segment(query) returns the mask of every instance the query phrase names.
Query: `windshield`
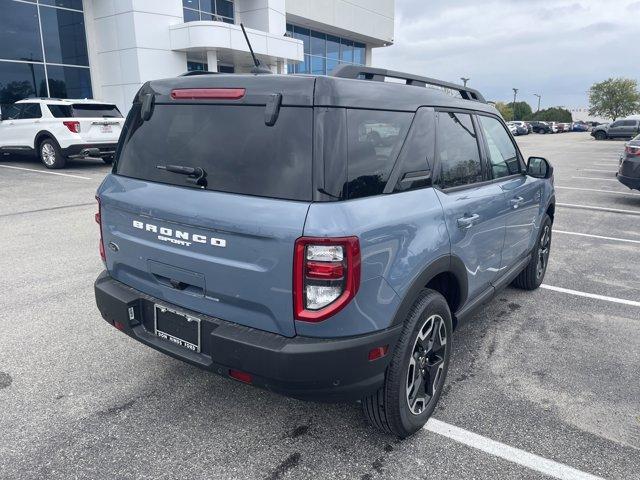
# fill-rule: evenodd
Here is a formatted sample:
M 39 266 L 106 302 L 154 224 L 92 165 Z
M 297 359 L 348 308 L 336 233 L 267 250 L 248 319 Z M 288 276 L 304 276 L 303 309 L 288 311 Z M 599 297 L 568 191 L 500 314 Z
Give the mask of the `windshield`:
M 313 112 L 311 108 L 283 107 L 274 126 L 265 125 L 265 106 L 200 105 L 196 104 L 170 105 L 156 104 L 151 120 L 143 121 L 140 116 L 141 106 L 136 104 L 125 128 L 127 132 L 116 166 L 116 173 L 124 176 L 185 187 L 198 188 L 189 176 L 157 168 L 170 165 L 204 169 L 207 175 L 207 189 L 225 192 L 297 200 L 312 200 L 312 154 Z

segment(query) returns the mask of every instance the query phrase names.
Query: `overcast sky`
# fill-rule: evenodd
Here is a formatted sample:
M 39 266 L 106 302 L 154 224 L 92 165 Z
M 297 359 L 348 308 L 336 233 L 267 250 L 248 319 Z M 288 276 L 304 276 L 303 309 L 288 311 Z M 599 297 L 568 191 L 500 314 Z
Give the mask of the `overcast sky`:
M 592 83 L 614 76 L 626 76 L 640 81 L 640 0 L 475 0 L 396 0 L 395 45 L 374 50 L 373 65 L 381 67 L 410 72 L 460 83 L 459 77 L 471 77 L 469 85 L 479 89 L 487 99 L 513 101 L 512 87 L 520 88 L 519 99 L 528 101 L 534 109 L 537 103 L 534 93 L 542 93 L 542 108 L 553 106 L 579 107 L 588 105 L 587 91 Z

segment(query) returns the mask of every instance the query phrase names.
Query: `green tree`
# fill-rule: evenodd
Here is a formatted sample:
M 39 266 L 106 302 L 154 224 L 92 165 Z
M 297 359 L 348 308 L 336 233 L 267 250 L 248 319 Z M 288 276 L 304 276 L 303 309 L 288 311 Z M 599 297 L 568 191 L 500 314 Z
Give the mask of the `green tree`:
M 614 121 L 619 118 L 627 116 L 640 111 L 640 92 L 638 92 L 638 85 L 637 80 L 621 78 L 609 78 L 609 79 L 592 85 L 589 94 L 590 107 L 589 110 L 590 115 L 596 115 L 612 119 Z
M 513 119 L 513 112 L 512 108 L 505 103 L 503 102 L 496 102 L 494 106 L 500 113 L 505 121 L 509 121 Z
M 530 105 L 525 101 L 515 102 L 515 109 L 512 101 L 510 105 L 515 114 L 515 119 L 521 121 L 530 119 L 532 115 L 532 109 Z
M 572 122 L 572 116 L 571 112 L 563 108 L 557 107 L 545 109 L 535 113 L 531 116 L 531 120 L 538 121 L 553 121 L 563 123 L 568 123 Z

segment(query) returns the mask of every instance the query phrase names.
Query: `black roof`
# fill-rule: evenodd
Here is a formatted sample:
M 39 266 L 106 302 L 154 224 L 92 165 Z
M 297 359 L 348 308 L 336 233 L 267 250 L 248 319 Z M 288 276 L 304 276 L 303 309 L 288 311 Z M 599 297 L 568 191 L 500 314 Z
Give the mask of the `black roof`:
M 414 111 L 423 106 L 472 110 L 496 114 L 498 110 L 485 102 L 480 93 L 470 89 L 465 90 L 477 93 L 477 100 L 471 100 L 453 96 L 441 90 L 414 84 L 402 84 L 366 79 L 355 79 L 332 76 L 247 74 L 236 74 L 232 75 L 208 75 L 184 76 L 147 82 L 140 90 L 139 96 L 153 93 L 157 103 L 189 102 L 185 100 L 171 100 L 172 89 L 207 88 L 246 88 L 246 94 L 243 99 L 227 101 L 221 100 L 211 101 L 207 103 L 223 103 L 264 105 L 273 94 L 281 93 L 283 106 L 322 106 L 404 111 Z M 461 88 L 465 88 L 452 84 L 447 84 L 447 90 Z

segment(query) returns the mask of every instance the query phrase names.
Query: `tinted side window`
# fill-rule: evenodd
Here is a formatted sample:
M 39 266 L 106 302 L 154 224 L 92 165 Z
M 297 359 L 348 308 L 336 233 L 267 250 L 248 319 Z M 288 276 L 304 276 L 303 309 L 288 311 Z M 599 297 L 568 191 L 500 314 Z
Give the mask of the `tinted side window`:
M 14 120 L 19 118 L 22 109 L 22 105 L 17 105 L 12 105 L 2 106 L 2 120 Z
M 619 122 L 615 122 L 610 125 L 610 128 L 614 128 L 622 126 L 622 122 L 618 121 Z
M 437 154 L 440 166 L 439 184 L 441 188 L 448 188 L 466 185 L 482 181 L 483 177 L 476 133 L 470 115 L 450 112 L 440 112 L 438 116 L 437 139 Z
M 350 199 L 382 194 L 401 147 L 406 136 L 414 114 L 403 112 L 389 112 L 365 110 L 347 110 L 347 142 L 348 156 L 346 196 Z
M 635 126 L 635 121 L 629 120 L 625 120 L 627 121 L 622 121 L 620 122 L 620 126 L 626 127 L 631 126 Z
M 520 172 L 520 165 L 516 148 L 507 132 L 503 126 L 497 119 L 484 116 L 479 116 L 480 123 L 485 135 L 488 147 L 488 152 L 493 178 L 500 178 L 516 174 Z
M 72 117 L 72 110 L 70 105 L 51 104 L 47 105 L 47 106 L 52 115 L 56 118 L 68 118 Z
M 39 104 L 30 103 L 26 104 L 23 104 L 23 107 L 20 119 L 32 119 L 41 118 L 42 114 L 41 113 L 41 109 Z

